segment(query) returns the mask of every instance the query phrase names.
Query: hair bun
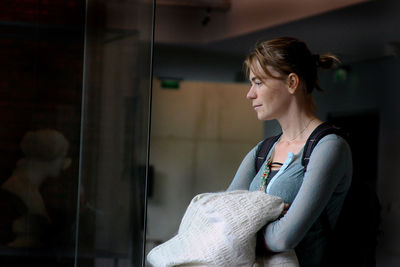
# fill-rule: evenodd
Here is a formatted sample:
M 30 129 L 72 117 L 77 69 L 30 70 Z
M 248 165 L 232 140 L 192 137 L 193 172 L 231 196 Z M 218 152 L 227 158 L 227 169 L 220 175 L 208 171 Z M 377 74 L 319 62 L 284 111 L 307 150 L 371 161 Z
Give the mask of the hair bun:
M 332 54 L 328 53 L 327 53 L 320 56 L 319 57 L 318 63 L 317 67 L 320 67 L 325 69 L 329 69 L 334 67 L 337 65 L 341 64 L 341 63 L 340 59 L 336 56 Z

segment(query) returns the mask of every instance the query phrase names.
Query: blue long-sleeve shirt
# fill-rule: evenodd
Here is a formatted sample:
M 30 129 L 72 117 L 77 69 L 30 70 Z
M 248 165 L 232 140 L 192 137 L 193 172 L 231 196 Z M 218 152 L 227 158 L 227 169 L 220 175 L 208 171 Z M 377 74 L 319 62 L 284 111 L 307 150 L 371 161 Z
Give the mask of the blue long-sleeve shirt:
M 320 266 L 326 246 L 327 230 L 321 215 L 325 208 L 331 228 L 335 225 L 351 182 L 352 172 L 352 162 L 350 148 L 344 139 L 334 134 L 330 134 L 321 139 L 312 152 L 306 173 L 301 163 L 303 148 L 298 154 L 289 153 L 282 167 L 274 176 L 265 189 L 266 193 L 281 197 L 285 203 L 290 203 L 290 208 L 284 217 L 269 224 L 264 228 L 263 233 L 266 245 L 273 251 L 278 252 L 295 249 L 301 266 Z M 255 168 L 256 152 L 261 142 L 245 156 L 228 190 L 234 190 L 243 189 L 252 191 L 259 190 L 263 168 L 256 172 Z M 270 156 L 274 148 L 274 143 L 266 158 Z

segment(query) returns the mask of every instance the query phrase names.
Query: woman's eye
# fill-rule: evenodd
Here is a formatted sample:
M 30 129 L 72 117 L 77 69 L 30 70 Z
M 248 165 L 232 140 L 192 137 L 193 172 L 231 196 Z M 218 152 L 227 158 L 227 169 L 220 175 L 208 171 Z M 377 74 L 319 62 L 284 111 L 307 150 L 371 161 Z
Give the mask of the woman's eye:
M 250 85 L 253 86 L 253 85 L 260 86 L 263 84 L 261 80 L 254 79 L 250 81 Z

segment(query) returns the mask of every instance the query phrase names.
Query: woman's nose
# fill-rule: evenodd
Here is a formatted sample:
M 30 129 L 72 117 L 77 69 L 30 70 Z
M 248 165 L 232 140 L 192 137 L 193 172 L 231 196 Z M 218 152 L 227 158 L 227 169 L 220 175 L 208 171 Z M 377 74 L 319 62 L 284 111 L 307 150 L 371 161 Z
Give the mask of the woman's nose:
M 246 97 L 248 98 L 246 99 L 252 99 L 256 98 L 256 94 L 254 89 L 253 86 L 251 86 L 248 92 Z

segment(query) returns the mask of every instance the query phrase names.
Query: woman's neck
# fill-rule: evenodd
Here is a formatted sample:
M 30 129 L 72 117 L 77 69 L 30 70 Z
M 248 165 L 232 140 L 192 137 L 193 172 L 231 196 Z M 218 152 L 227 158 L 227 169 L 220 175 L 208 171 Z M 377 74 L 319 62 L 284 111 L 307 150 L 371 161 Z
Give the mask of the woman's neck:
M 306 110 L 302 110 L 298 109 L 293 109 L 288 112 L 285 116 L 278 118 L 278 121 L 282 129 L 282 134 L 281 141 L 290 143 L 292 142 L 305 141 L 314 129 L 322 122 L 316 117 L 314 113 Z

